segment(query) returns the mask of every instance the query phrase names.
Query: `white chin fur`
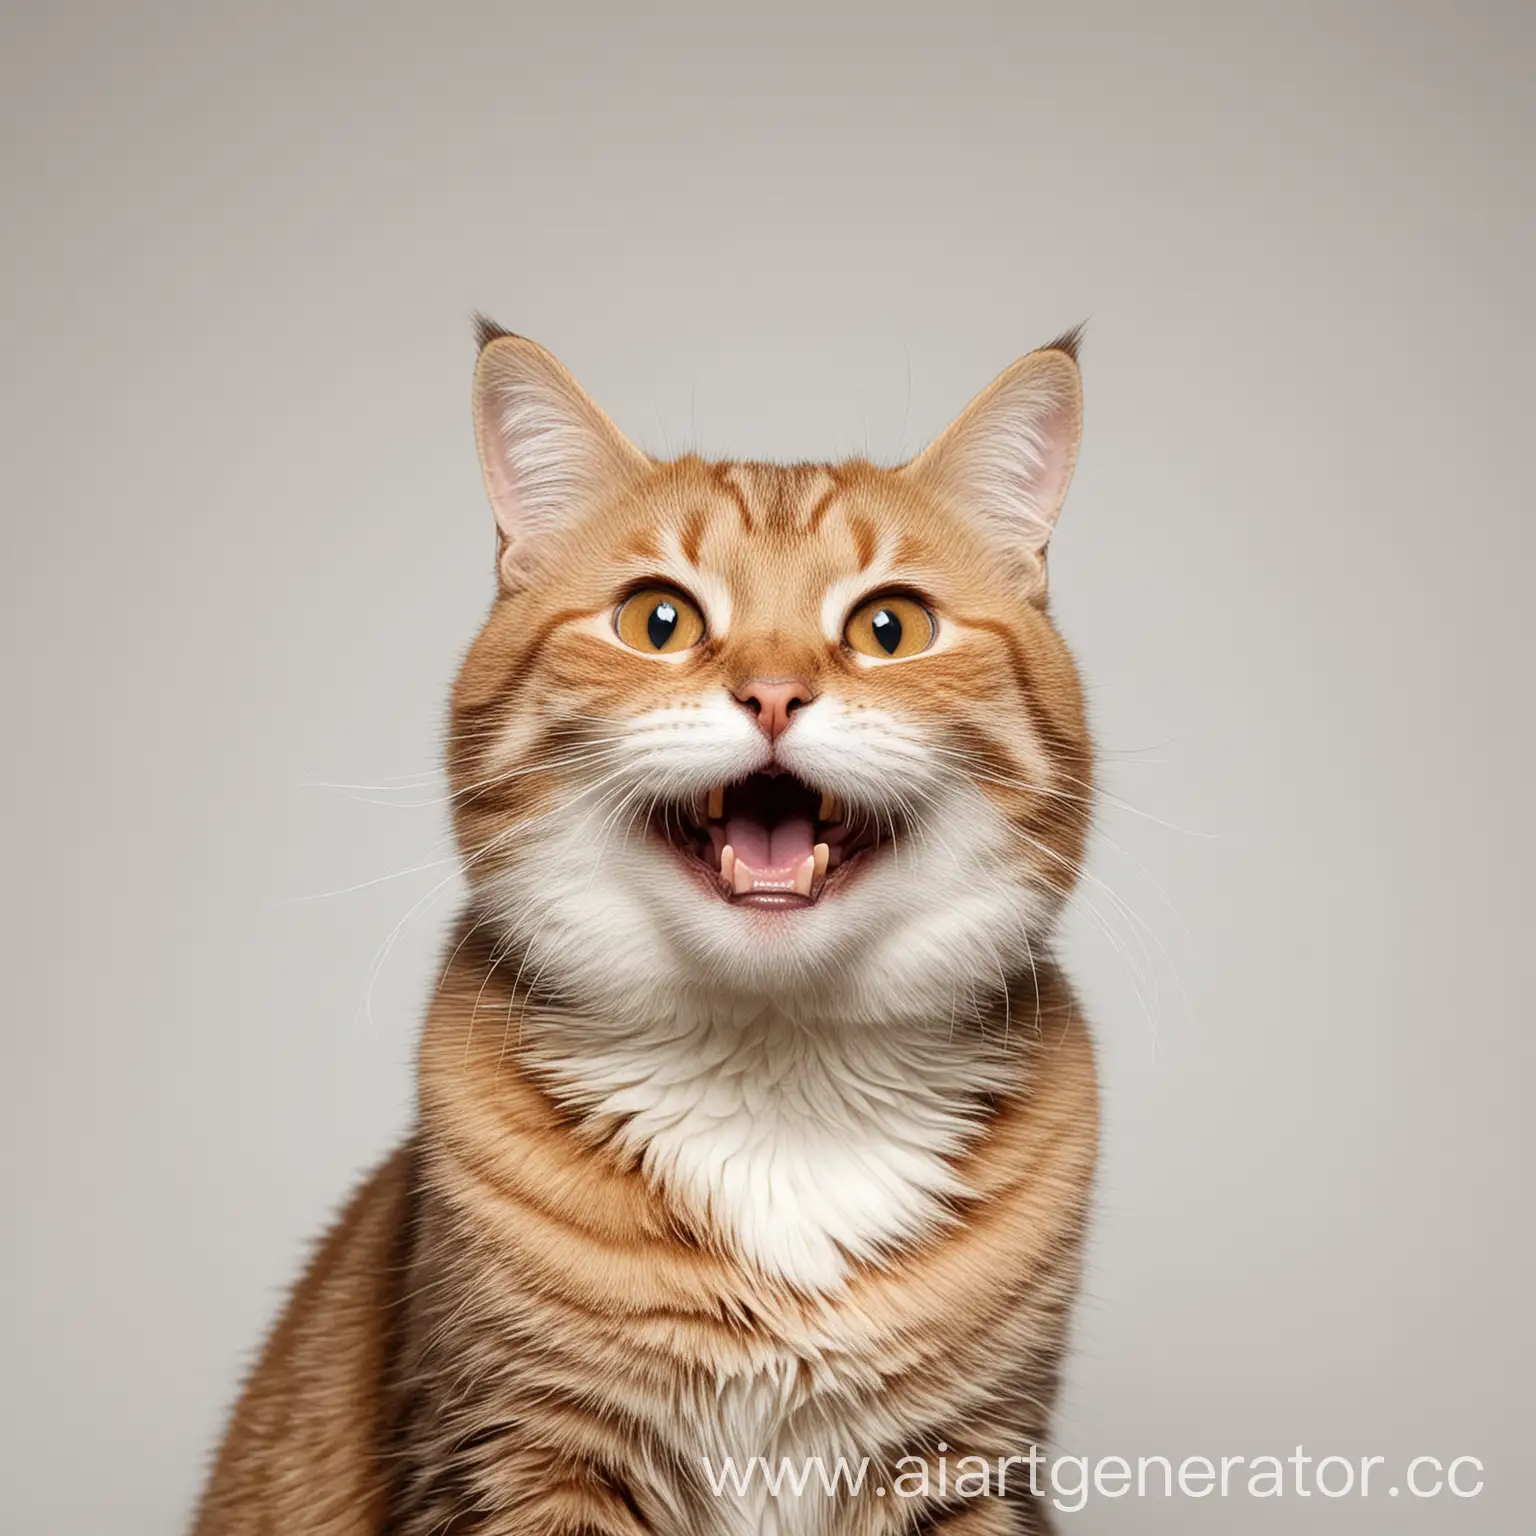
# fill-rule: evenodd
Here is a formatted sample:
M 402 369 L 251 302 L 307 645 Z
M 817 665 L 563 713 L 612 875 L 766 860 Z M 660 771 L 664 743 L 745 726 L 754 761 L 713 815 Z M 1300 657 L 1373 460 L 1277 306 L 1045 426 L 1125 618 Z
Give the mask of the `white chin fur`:
M 851 1259 L 873 1259 L 930 1231 L 956 1187 L 950 1159 L 964 1144 L 972 1105 L 1006 1070 L 1006 1044 L 964 1027 L 975 996 L 1030 965 L 1053 917 L 1054 904 L 1027 884 L 1005 825 L 975 788 L 932 772 L 920 742 L 875 710 L 849 714 L 825 698 L 787 733 L 781 761 L 803 777 L 917 816 L 918 827 L 872 857 L 817 906 L 785 915 L 738 909 L 703 892 L 674 855 L 615 805 L 633 788 L 637 807 L 761 767 L 763 740 L 740 710 L 699 705 L 658 712 L 632 723 L 624 779 L 526 829 L 516 861 L 475 883 L 484 912 L 525 950 L 524 976 L 555 984 L 574 1007 L 530 1015 L 523 1034 L 563 1099 L 601 1123 L 670 1193 L 723 1234 L 748 1263 L 810 1291 L 837 1288 Z

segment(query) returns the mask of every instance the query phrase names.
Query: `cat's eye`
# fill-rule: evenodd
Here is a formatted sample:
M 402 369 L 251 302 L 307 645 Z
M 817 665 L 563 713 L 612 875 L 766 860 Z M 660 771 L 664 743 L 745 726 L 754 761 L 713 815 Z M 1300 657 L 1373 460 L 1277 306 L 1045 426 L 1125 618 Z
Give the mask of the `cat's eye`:
M 631 594 L 619 607 L 614 618 L 615 632 L 626 645 L 639 652 L 651 654 L 669 654 L 689 649 L 703 637 L 704 619 L 698 607 L 679 591 L 663 587 L 646 587 Z
M 885 594 L 866 601 L 848 619 L 844 633 L 845 641 L 855 652 L 878 659 L 899 659 L 920 653 L 931 645 L 936 633 L 936 624 L 928 609 L 913 597 L 896 594 Z

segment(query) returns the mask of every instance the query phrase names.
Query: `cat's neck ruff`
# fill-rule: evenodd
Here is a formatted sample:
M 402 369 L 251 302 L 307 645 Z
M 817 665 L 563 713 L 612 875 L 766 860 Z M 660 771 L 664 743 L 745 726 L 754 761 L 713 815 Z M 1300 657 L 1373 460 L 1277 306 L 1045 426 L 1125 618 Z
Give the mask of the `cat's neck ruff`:
M 644 1025 L 617 1030 L 573 1013 L 543 1014 L 527 1042 L 553 1095 L 747 1264 L 809 1293 L 838 1292 L 855 1261 L 878 1262 L 950 1221 L 951 1202 L 967 1195 L 953 1164 L 971 1141 L 986 1098 L 1017 1083 L 1021 1057 L 996 1035 L 971 1024 L 901 1020 L 878 1024 L 809 1016 L 760 999 L 693 996 Z

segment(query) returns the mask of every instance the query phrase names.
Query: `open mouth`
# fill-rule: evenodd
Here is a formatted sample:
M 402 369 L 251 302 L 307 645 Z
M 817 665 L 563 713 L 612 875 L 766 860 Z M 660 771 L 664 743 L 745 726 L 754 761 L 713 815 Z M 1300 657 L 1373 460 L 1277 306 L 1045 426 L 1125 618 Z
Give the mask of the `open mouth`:
M 723 898 L 737 905 L 779 908 L 810 907 L 845 880 L 854 866 L 880 844 L 876 822 L 865 814 L 849 812 L 835 795 L 817 792 L 787 772 L 770 771 L 715 788 L 701 802 L 675 803 L 657 812 L 654 829 Z

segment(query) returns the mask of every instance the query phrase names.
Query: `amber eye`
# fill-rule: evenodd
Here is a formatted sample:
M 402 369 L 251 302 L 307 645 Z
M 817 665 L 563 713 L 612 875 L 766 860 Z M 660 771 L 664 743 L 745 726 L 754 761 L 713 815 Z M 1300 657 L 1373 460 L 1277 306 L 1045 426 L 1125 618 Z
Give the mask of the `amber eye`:
M 844 633 L 845 642 L 856 652 L 879 659 L 896 659 L 918 654 L 931 646 L 936 633 L 936 624 L 928 609 L 914 598 L 893 594 L 870 598 L 848 618 Z
M 648 587 L 635 592 L 621 604 L 615 615 L 615 630 L 621 640 L 631 648 L 642 653 L 661 654 L 680 652 L 693 646 L 701 639 L 704 631 L 703 617 L 696 605 L 679 591 L 661 587 Z

